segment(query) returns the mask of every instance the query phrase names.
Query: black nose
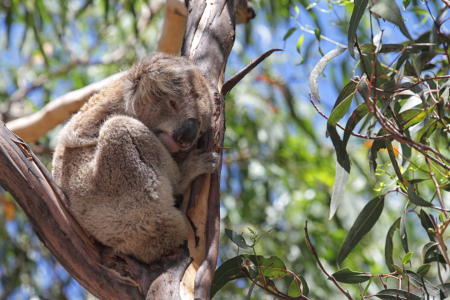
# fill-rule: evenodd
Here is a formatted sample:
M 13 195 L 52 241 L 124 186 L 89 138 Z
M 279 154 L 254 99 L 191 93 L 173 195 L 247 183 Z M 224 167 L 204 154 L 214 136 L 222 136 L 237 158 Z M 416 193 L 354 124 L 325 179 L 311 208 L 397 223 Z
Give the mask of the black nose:
M 174 132 L 173 137 L 172 135 L 173 140 L 177 142 L 181 148 L 185 148 L 188 147 L 194 142 L 198 135 L 199 131 L 199 123 L 197 120 L 193 119 L 188 119 Z

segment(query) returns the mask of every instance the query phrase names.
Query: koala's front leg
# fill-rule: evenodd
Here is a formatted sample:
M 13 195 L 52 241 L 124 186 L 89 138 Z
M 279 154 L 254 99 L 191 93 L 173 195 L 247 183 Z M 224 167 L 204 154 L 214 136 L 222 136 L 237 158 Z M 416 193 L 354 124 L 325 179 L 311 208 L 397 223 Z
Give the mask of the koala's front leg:
M 181 164 L 179 167 L 180 171 L 180 180 L 175 190 L 175 194 L 182 194 L 188 187 L 193 180 L 198 176 L 202 174 L 210 173 L 214 173 L 218 171 L 219 167 L 220 159 L 220 155 L 215 152 L 205 152 L 205 150 L 193 150 L 185 160 Z

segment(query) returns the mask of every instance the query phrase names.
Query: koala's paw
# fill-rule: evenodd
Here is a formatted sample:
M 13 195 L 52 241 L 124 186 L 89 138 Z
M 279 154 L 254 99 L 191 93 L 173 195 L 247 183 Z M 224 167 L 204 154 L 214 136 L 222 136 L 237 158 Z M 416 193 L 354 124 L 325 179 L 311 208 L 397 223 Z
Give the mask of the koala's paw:
M 219 169 L 220 156 L 218 153 L 214 152 L 205 152 L 205 150 L 200 149 L 193 151 L 191 158 L 192 160 L 191 162 L 193 167 L 194 167 L 198 170 L 200 174 L 209 173 L 214 173 L 218 171 Z

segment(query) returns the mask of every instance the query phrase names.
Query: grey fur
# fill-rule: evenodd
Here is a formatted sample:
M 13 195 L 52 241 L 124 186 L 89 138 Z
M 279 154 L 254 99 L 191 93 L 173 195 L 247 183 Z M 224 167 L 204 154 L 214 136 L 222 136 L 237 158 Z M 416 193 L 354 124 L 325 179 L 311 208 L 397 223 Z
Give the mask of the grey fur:
M 187 59 L 156 53 L 141 60 L 121 77 L 92 97 L 68 123 L 61 132 L 53 160 L 53 175 L 69 197 L 71 207 L 84 227 L 100 242 L 146 263 L 156 262 L 167 251 L 181 244 L 188 237 L 191 227 L 185 215 L 174 207 L 174 195 L 182 194 L 197 175 L 217 171 L 219 159 L 217 153 L 194 150 L 198 138 L 210 125 L 213 108 L 213 100 L 207 82 Z M 198 124 L 198 134 L 189 146 L 172 138 L 189 118 L 192 124 Z M 185 159 L 177 163 L 173 157 L 179 151 L 188 153 Z

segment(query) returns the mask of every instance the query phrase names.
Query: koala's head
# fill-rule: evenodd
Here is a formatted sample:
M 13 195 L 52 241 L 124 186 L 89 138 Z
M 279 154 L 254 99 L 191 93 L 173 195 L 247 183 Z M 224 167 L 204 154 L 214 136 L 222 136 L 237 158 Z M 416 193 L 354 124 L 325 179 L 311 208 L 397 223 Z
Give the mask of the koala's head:
M 157 135 L 160 140 L 170 152 L 189 151 L 196 143 L 198 139 L 207 129 L 210 125 L 213 108 L 213 101 L 211 91 L 204 77 L 199 73 L 194 64 L 184 57 L 176 57 L 161 53 L 155 53 L 139 61 L 130 69 L 125 77 L 124 92 L 125 109 L 128 114 L 138 119 Z

